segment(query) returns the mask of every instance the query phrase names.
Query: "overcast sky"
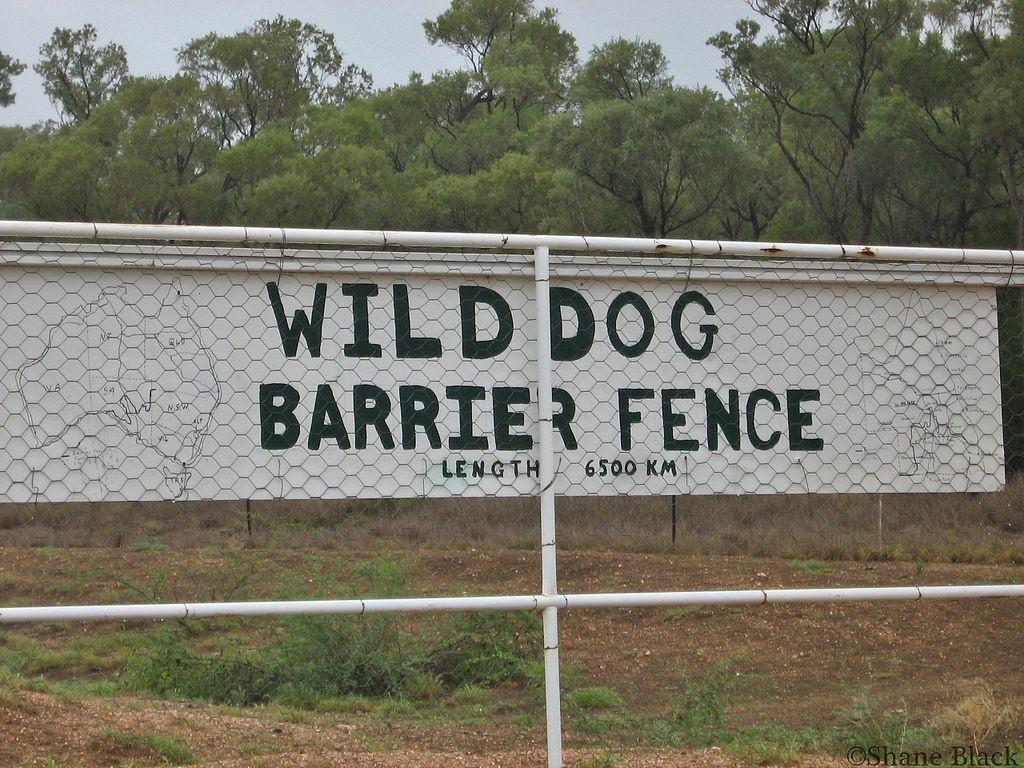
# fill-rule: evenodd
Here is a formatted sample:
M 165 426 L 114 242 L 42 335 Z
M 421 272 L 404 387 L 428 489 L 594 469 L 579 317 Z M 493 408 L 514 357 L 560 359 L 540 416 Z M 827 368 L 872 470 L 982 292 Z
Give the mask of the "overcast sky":
M 176 49 L 210 32 L 228 36 L 249 27 L 258 18 L 295 17 L 331 32 L 347 60 L 369 71 L 377 88 L 406 82 L 411 71 L 421 72 L 427 80 L 437 70 L 460 67 L 460 59 L 448 49 L 427 44 L 422 21 L 435 18 L 449 6 L 450 0 L 161 0 L 0 0 L 0 50 L 27 65 L 24 73 L 13 80 L 16 103 L 0 110 L 0 125 L 29 124 L 58 117 L 32 67 L 39 59 L 39 50 L 57 26 L 78 29 L 91 22 L 98 31 L 98 45 L 116 41 L 126 49 L 131 75 L 171 75 L 177 70 Z M 561 26 L 575 36 L 583 60 L 592 47 L 618 37 L 658 42 L 668 58 L 676 85 L 720 87 L 715 73 L 722 63 L 716 50 L 706 45 L 707 38 L 721 30 L 732 30 L 737 19 L 753 15 L 742 0 L 536 0 L 535 7 L 555 7 Z

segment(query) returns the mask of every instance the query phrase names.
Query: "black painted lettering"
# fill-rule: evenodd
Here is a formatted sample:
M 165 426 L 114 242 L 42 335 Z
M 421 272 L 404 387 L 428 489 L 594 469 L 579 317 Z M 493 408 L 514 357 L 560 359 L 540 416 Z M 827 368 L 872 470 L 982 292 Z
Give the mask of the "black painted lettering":
M 680 438 L 675 435 L 675 428 L 686 426 L 686 419 L 684 414 L 673 411 L 673 400 L 694 400 L 696 396 L 695 390 L 691 388 L 684 389 L 668 389 L 662 390 L 662 417 L 664 437 L 664 446 L 666 450 L 697 451 L 700 443 L 695 439 Z
M 740 447 L 740 418 L 739 395 L 738 390 L 732 388 L 728 392 L 728 407 L 713 389 L 705 389 L 707 420 L 707 441 L 709 450 L 717 450 L 719 446 L 719 430 L 731 447 L 737 451 Z
M 281 297 L 278 285 L 270 281 L 266 285 L 269 298 L 280 334 L 285 357 L 296 357 L 300 335 L 305 338 L 311 357 L 320 358 L 327 289 L 326 283 L 317 283 L 314 292 L 314 300 L 310 318 L 302 307 L 295 310 L 291 325 L 289 325 Z
M 560 411 L 552 415 L 552 425 L 559 433 L 566 450 L 576 450 L 578 446 L 578 441 L 572 429 L 572 422 L 576 414 L 576 406 L 572 396 L 566 391 L 557 387 L 552 389 L 552 400 L 560 405 Z
M 402 448 L 410 450 L 416 449 L 416 428 L 422 429 L 428 441 L 429 446 L 436 449 L 441 447 L 441 439 L 436 424 L 439 411 L 438 398 L 430 388 L 420 385 L 402 385 L 399 389 L 402 441 Z
M 342 294 L 352 298 L 353 330 L 354 341 L 344 345 L 344 356 L 349 357 L 378 358 L 382 357 L 382 346 L 371 342 L 369 336 L 369 309 L 368 298 L 378 295 L 379 289 L 376 284 L 368 283 L 342 284 Z
M 512 428 L 525 426 L 525 412 L 510 410 L 511 405 L 525 405 L 530 403 L 530 395 L 528 387 L 495 387 L 492 391 L 495 449 L 511 451 L 528 450 L 533 447 L 533 438 L 530 434 L 516 433 L 512 432 Z
M 684 312 L 689 305 L 696 304 L 708 315 L 713 316 L 715 312 L 708 299 L 700 293 L 695 291 L 686 291 L 678 298 L 673 307 L 671 315 L 671 324 L 674 338 L 679 349 L 691 360 L 702 360 L 708 357 L 712 350 L 715 337 L 719 329 L 717 325 L 711 324 L 700 324 L 698 328 L 704 336 L 701 346 L 697 348 L 690 344 L 683 331 L 682 325 Z
M 630 410 L 631 400 L 653 399 L 655 395 L 654 389 L 641 389 L 627 388 L 618 390 L 618 404 L 620 428 L 620 445 L 623 450 L 630 450 L 632 446 L 631 426 L 641 421 L 642 416 L 640 412 Z
M 370 384 L 360 384 L 353 387 L 353 413 L 355 437 L 355 448 L 360 449 L 367 447 L 367 433 L 369 427 L 373 427 L 377 433 L 383 448 L 389 450 L 395 447 L 394 439 L 386 421 L 391 409 L 391 400 L 387 393 L 378 386 Z
M 775 413 L 779 413 L 781 409 L 781 404 L 777 396 L 769 390 L 763 388 L 754 390 L 747 399 L 746 408 L 746 420 L 747 434 L 753 447 L 759 450 L 768 450 L 776 446 L 781 438 L 781 433 L 777 430 L 773 431 L 769 437 L 763 439 L 757 431 L 756 411 L 759 403 L 764 402 L 768 404 Z
M 474 418 L 472 402 L 485 399 L 485 390 L 483 386 L 468 385 L 446 386 L 446 398 L 457 401 L 459 417 L 459 434 L 450 436 L 448 441 L 449 449 L 454 451 L 469 450 L 486 450 L 488 446 L 488 438 L 484 435 L 478 435 L 474 433 Z
M 627 291 L 617 296 L 610 304 L 606 318 L 609 339 L 612 345 L 619 353 L 628 358 L 634 358 L 639 356 L 648 349 L 654 334 L 655 321 L 650 308 L 644 299 L 636 293 Z M 618 327 L 619 315 L 626 306 L 632 306 L 638 314 L 643 328 L 640 339 L 632 344 L 628 344 L 622 340 Z
M 803 429 L 813 424 L 812 414 L 802 411 L 802 405 L 806 402 L 820 402 L 820 390 L 802 389 L 787 390 L 787 410 L 789 430 L 789 441 L 791 450 L 806 451 L 821 451 L 824 445 L 823 439 L 819 438 L 805 437 Z
M 513 320 L 511 310 L 506 300 L 497 292 L 482 286 L 464 286 L 459 287 L 459 296 L 462 337 L 462 356 L 467 359 L 485 359 L 495 357 L 503 352 L 510 346 L 513 333 Z M 498 320 L 498 328 L 493 338 L 482 340 L 478 338 L 477 307 L 480 303 L 489 306 Z
M 339 448 L 348 449 L 352 446 L 332 389 L 329 384 L 320 384 L 317 390 L 307 444 L 310 450 L 318 450 L 323 439 L 334 439 Z
M 294 413 L 300 399 L 297 390 L 288 384 L 280 383 L 260 384 L 259 393 L 259 400 L 261 435 L 261 447 L 268 450 L 282 450 L 292 447 L 297 443 L 300 433 L 300 425 Z
M 585 356 L 593 346 L 595 335 L 595 318 L 592 310 L 584 297 L 575 290 L 565 287 L 551 287 L 549 290 L 550 304 L 551 341 L 552 361 L 566 361 L 577 360 Z M 565 337 L 563 323 L 564 318 L 563 311 L 564 307 L 574 311 L 576 322 L 576 332 L 571 336 Z
M 439 338 L 429 337 L 413 337 L 411 325 L 409 295 L 408 286 L 404 284 L 395 284 L 393 288 L 393 302 L 395 318 L 395 334 L 397 357 L 401 359 L 412 358 L 436 358 L 441 356 L 441 344 Z

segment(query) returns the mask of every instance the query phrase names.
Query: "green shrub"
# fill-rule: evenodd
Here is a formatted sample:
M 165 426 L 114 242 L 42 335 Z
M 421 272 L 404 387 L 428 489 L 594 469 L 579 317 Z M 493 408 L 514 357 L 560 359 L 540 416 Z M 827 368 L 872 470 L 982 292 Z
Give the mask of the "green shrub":
M 669 709 L 667 718 L 653 726 L 655 740 L 675 746 L 705 747 L 727 739 L 724 729 L 724 713 L 730 697 L 737 687 L 735 676 L 729 671 L 729 663 L 724 661 L 713 664 L 703 677 L 687 676 L 681 701 Z
M 129 687 L 165 696 L 177 696 L 239 706 L 251 705 L 268 700 L 281 682 L 275 673 L 240 655 L 236 656 L 225 653 L 214 655 L 199 655 L 188 649 L 183 632 L 171 629 L 158 637 L 148 650 L 136 654 L 126 665 L 124 676 Z
M 400 620 L 394 616 L 349 617 L 345 616 L 313 616 L 289 620 L 277 647 L 268 652 L 280 679 L 327 696 L 360 695 L 374 697 L 395 697 L 405 695 L 419 668 L 413 651 L 407 651 L 406 646 L 414 640 L 403 633 Z
M 170 628 L 129 659 L 124 676 L 127 686 L 165 696 L 178 696 L 240 706 L 276 700 L 303 708 L 316 708 L 315 701 L 350 697 L 431 699 L 442 692 L 469 685 L 490 686 L 512 680 L 528 679 L 542 647 L 537 616 L 513 613 L 481 612 L 426 617 L 416 633 L 406 631 L 401 618 L 395 615 L 294 617 L 279 621 L 280 630 L 274 642 L 264 647 L 201 654 L 191 650 L 180 627 Z M 384 559 L 352 568 L 361 588 L 394 595 L 404 580 L 399 567 Z
M 542 648 L 540 626 L 535 615 L 522 613 L 474 612 L 452 615 L 447 622 L 447 629 L 437 646 L 428 653 L 426 668 L 448 687 L 455 688 L 472 685 L 487 686 L 511 680 L 523 680 L 529 676 L 530 663 L 540 656 Z

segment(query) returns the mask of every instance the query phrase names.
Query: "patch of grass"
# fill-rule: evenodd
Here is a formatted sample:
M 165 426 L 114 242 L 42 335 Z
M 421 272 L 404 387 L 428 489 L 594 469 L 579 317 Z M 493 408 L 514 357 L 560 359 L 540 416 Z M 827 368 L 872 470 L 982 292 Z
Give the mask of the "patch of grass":
M 237 706 L 244 706 L 267 701 L 281 683 L 270 670 L 240 655 L 205 656 L 189 650 L 181 629 L 173 628 L 164 632 L 144 651 L 132 657 L 125 667 L 124 678 L 129 688 L 172 697 L 178 696 Z
M 724 712 L 729 698 L 735 689 L 736 683 L 729 662 L 718 662 L 711 667 L 706 675 L 701 677 L 691 676 L 686 679 L 682 701 L 670 710 L 670 721 L 679 737 L 684 743 L 694 746 L 709 746 L 713 744 L 724 726 Z
M 104 729 L 104 735 L 123 748 L 131 750 L 145 750 L 152 751 L 168 765 L 191 765 L 198 762 L 196 755 L 187 744 L 175 738 L 151 732 L 127 731 L 114 728 Z
M 821 752 L 821 734 L 813 728 L 796 730 L 776 725 L 761 725 L 741 728 L 729 735 L 725 746 L 730 754 L 745 762 L 761 765 L 795 763 L 802 754 L 816 754 Z
M 23 693 L 25 684 L 21 676 L 5 668 L 0 667 L 0 704 L 30 714 L 35 714 L 39 712 L 39 706 L 25 697 Z
M 129 551 L 136 552 L 142 552 L 161 553 L 167 551 L 168 545 L 160 541 L 144 540 L 145 541 L 134 542 L 128 546 Z
M 611 751 L 606 750 L 598 754 L 592 755 L 588 755 L 580 759 L 576 764 L 580 768 L 614 768 L 621 764 L 621 757 L 617 754 Z
M 665 717 L 650 721 L 646 728 L 652 741 L 669 746 L 697 748 L 729 744 L 732 734 L 726 729 L 725 712 L 734 696 L 748 682 L 732 669 L 735 660 L 727 659 L 713 663 L 704 675 L 685 677 L 681 699 L 674 705 L 669 707 Z
M 893 708 L 880 705 L 865 694 L 860 694 L 845 711 L 840 712 L 840 724 L 832 733 L 831 738 L 826 738 L 824 746 L 839 755 L 851 746 L 885 745 L 897 752 L 918 750 L 931 748 L 936 742 L 936 737 L 930 729 L 913 721 L 905 707 Z
M 569 691 L 564 696 L 567 708 L 572 709 L 592 711 L 617 708 L 623 705 L 623 700 L 620 694 L 612 688 L 605 686 L 591 686 Z

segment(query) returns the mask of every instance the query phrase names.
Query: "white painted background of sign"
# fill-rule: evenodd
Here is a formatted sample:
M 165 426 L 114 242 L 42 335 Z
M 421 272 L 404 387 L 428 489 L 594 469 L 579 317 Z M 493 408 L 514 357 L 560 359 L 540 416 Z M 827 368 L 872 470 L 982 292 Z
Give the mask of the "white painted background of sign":
M 533 378 L 533 276 L 488 278 L 466 274 L 459 265 L 473 256 L 448 255 L 448 277 L 316 274 L 279 277 L 285 310 L 310 309 L 315 282 L 328 283 L 323 357 L 311 360 L 301 340 L 297 358 L 285 359 L 264 284 L 280 276 L 271 273 L 6 267 L 0 269 L 3 339 L 0 499 L 15 501 L 87 499 L 375 497 L 532 494 L 539 491 L 534 477 L 446 477 L 442 463 L 460 458 L 448 450 L 380 450 L 344 451 L 325 443 L 317 452 L 305 448 L 305 428 L 317 384 L 336 381 L 340 394 L 359 382 L 371 382 L 394 394 L 402 383 L 430 386 L 442 400 L 439 428 L 443 440 L 458 430 L 458 413 L 443 397 L 447 385 L 529 386 Z M 1003 484 L 994 288 L 976 286 L 694 281 L 679 265 L 641 281 L 564 279 L 555 282 L 586 294 L 599 324 L 593 350 L 582 361 L 555 362 L 554 381 L 576 399 L 579 451 L 564 451 L 556 434 L 556 492 L 563 494 L 995 490 Z M 790 386 L 820 389 L 820 402 L 806 405 L 814 420 L 806 433 L 825 442 L 822 451 L 751 450 L 749 445 L 666 455 L 656 401 L 633 405 L 642 415 L 629 456 L 641 466 L 651 457 L 675 459 L 676 476 L 587 477 L 587 462 L 628 458 L 620 448 L 616 390 L 621 387 L 738 390 L 744 395 L 761 386 L 782 394 Z M 126 429 L 115 404 L 105 402 L 97 387 L 114 379 L 108 353 L 97 352 L 103 318 L 109 321 L 104 291 L 137 303 L 139 315 L 117 332 L 144 339 L 145 364 L 125 360 L 119 372 L 139 370 L 138 386 L 118 389 L 138 407 L 145 402 L 144 386 L 180 382 L 179 359 L 159 345 L 169 320 L 197 336 L 184 344 L 201 363 L 208 358 L 214 387 L 200 364 L 188 393 L 210 419 L 190 432 L 165 409 L 162 421 L 136 413 L 134 426 Z M 513 344 L 494 360 L 466 361 L 459 352 L 458 285 L 490 285 L 510 303 L 516 320 Z M 697 289 L 710 299 L 720 331 L 711 356 L 699 362 L 687 359 L 673 344 L 667 315 L 680 291 Z M 657 320 L 650 350 L 628 361 L 609 347 L 603 323 L 609 300 L 625 289 L 645 296 Z M 259 448 L 258 385 L 270 381 L 291 383 L 302 395 L 297 413 L 304 434 L 296 447 L 274 452 Z M 80 397 L 41 398 L 36 373 L 54 327 L 84 318 L 91 303 L 84 367 L 43 365 L 49 376 L 63 379 Z M 380 359 L 346 358 L 337 351 L 350 340 L 350 300 L 340 295 L 343 282 L 374 282 L 381 287 L 370 321 L 384 354 Z M 441 359 L 396 361 L 390 299 L 394 283 L 409 285 L 415 333 L 441 337 Z M 527 461 L 532 453 L 498 454 L 490 450 L 463 454 L 465 460 Z M 699 407 L 680 431 L 704 441 Z M 152 447 L 164 433 L 178 436 L 176 452 Z M 521 432 L 536 432 L 535 391 Z M 492 434 L 486 406 L 478 411 L 477 433 Z M 763 432 L 786 428 L 779 415 L 758 422 Z M 167 403 L 184 402 L 181 391 L 161 391 Z

